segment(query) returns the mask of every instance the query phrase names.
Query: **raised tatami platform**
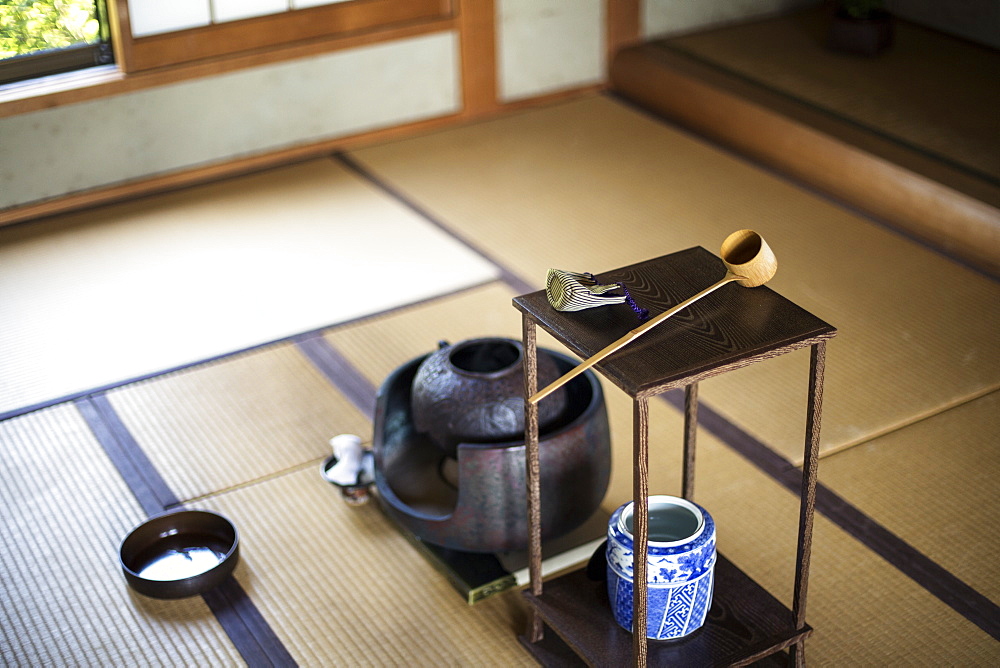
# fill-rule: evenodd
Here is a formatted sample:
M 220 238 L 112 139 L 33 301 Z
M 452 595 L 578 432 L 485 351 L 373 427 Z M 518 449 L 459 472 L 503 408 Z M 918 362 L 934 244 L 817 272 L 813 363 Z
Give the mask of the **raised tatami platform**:
M 328 279 L 286 282 L 287 301 L 331 306 L 312 310 L 321 323 L 259 347 L 233 336 L 231 352 L 166 373 L 98 380 L 63 401 L 58 393 L 9 406 L 0 425 L 0 601 L 0 658 L 9 665 L 496 665 L 533 665 L 517 640 L 527 617 L 519 595 L 510 591 L 470 606 L 373 504 L 350 508 L 318 474 L 332 435 L 349 431 L 370 442 L 375 389 L 390 371 L 448 339 L 521 335 L 512 297 L 542 287 L 548 267 L 597 272 L 701 244 L 714 252 L 728 232 L 749 226 L 764 235 L 780 261 L 772 288 L 839 328 L 829 345 L 816 530 L 809 592 L 807 658 L 812 665 L 996 665 L 1000 660 L 1000 583 L 997 579 L 1000 361 L 1000 284 L 942 254 L 610 96 L 593 96 L 228 182 L 220 194 L 252 190 L 294 222 L 302 212 L 321 230 L 363 227 L 380 215 L 391 215 L 399 233 L 428 234 L 436 243 L 394 249 L 375 240 L 354 264 L 390 270 L 419 253 L 444 273 L 466 261 L 485 275 L 463 282 L 464 270 L 425 293 L 385 302 L 392 284 L 356 283 L 331 260 Z M 791 600 L 799 499 L 793 488 L 802 451 L 808 354 L 801 350 L 703 383 L 696 491 L 718 525 L 720 551 L 786 604 Z M 206 597 L 162 602 L 129 591 L 115 560 L 119 540 L 145 516 L 179 504 L 219 510 L 233 519 L 242 533 L 241 561 L 231 582 Z M 135 202 L 125 222 L 116 207 L 88 212 L 80 231 L 159 220 L 188 220 L 176 253 L 208 254 L 227 213 L 208 188 Z M 669 394 L 650 405 L 651 492 L 679 493 L 683 398 Z M 17 290 L 73 250 L 73 217 L 0 232 L 0 254 L 29 239 L 39 259 L 21 276 L 4 265 L 4 289 Z M 613 440 L 613 479 L 602 509 L 610 511 L 631 497 L 631 401 L 606 385 Z M 349 314 L 335 310 L 339 292 L 367 288 L 373 309 Z M 114 269 L 111 260 L 79 279 L 96 299 L 115 300 L 100 288 Z M 339 233 L 309 237 L 314 258 L 342 251 Z M 84 314 L 55 333 L 69 339 L 78 326 L 101 331 L 102 316 Z M 140 237 L 118 257 L 156 258 Z M 204 327 L 195 316 L 179 308 L 170 326 Z M 0 376 L 8 376 L 9 348 L 0 348 Z M 274 229 L 292 237 L 302 228 L 288 224 Z M 37 310 L 57 309 L 59 303 L 37 302 Z M 42 386 L 28 376 L 28 392 Z
M 610 68 L 613 86 L 624 96 L 775 169 L 857 207 L 987 273 L 1000 276 L 1000 113 L 1000 52 L 898 19 L 892 47 L 873 58 L 843 53 L 827 48 L 828 8 L 819 8 L 650 41 L 621 50 Z

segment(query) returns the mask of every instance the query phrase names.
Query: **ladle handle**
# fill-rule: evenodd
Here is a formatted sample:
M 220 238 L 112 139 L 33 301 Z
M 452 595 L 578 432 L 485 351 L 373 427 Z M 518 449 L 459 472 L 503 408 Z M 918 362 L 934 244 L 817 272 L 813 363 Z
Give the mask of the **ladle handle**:
M 721 280 L 657 316 L 610 344 L 587 359 L 573 369 L 530 397 L 527 402 L 535 404 L 566 383 L 656 326 L 673 315 L 726 284 L 733 281 L 742 280 L 744 277 L 727 272 L 726 276 Z

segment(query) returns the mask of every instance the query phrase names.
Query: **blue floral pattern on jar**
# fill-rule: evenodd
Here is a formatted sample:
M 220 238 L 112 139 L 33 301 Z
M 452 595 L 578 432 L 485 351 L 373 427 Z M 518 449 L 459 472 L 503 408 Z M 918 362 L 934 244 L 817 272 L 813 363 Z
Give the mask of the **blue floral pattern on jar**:
M 697 530 L 690 535 L 674 541 L 649 543 L 647 561 L 647 638 L 661 640 L 675 640 L 690 634 L 703 625 L 711 604 L 714 585 L 714 567 L 716 560 L 716 533 L 714 520 L 703 507 L 686 500 L 667 496 L 650 496 L 650 509 L 672 506 L 687 509 L 698 521 Z M 616 622 L 627 630 L 632 631 L 633 595 L 633 539 L 622 518 L 632 515 L 632 502 L 618 508 L 609 519 L 607 553 L 607 580 L 608 596 Z

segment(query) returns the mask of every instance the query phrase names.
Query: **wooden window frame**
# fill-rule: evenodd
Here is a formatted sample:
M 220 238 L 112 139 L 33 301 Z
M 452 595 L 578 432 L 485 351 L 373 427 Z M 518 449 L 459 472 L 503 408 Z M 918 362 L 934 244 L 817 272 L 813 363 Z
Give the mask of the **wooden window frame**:
M 280 47 L 307 41 L 360 34 L 369 31 L 429 21 L 452 18 L 455 12 L 452 0 L 359 0 L 287 11 L 258 17 L 147 36 L 132 37 L 127 0 L 113 0 L 112 27 L 115 36 L 116 60 L 121 71 L 128 74 Z

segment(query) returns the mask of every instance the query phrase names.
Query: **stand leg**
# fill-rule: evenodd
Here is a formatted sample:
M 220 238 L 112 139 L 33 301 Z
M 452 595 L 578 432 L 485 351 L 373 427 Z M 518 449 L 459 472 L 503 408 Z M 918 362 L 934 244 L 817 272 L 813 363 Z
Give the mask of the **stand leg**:
M 633 475 L 633 665 L 644 668 L 647 664 L 647 642 L 646 638 L 647 608 L 648 506 L 648 431 L 649 421 L 648 398 L 635 398 L 634 403 L 633 430 L 634 453 Z
M 685 399 L 684 408 L 685 420 L 684 425 L 682 497 L 689 500 L 693 501 L 694 495 L 695 469 L 695 456 L 697 425 L 698 393 L 698 383 L 693 383 L 685 387 Z
M 535 322 L 527 315 L 522 314 L 522 324 L 524 367 L 526 469 L 529 565 L 530 588 L 533 595 L 540 596 L 543 588 L 541 566 L 541 532 L 539 441 L 538 406 L 527 400 L 537 391 L 537 350 Z M 526 634 L 530 642 L 535 643 L 543 639 L 543 621 L 536 611 L 532 609 L 530 622 Z
M 818 459 L 822 406 L 826 343 L 822 341 L 812 346 L 811 353 L 807 414 L 799 529 L 799 541 L 797 550 L 795 584 L 793 599 L 793 611 L 796 628 L 802 628 L 805 624 L 805 614 L 811 552 L 818 467 Z M 796 666 L 804 666 L 804 640 L 791 647 L 792 657 Z

